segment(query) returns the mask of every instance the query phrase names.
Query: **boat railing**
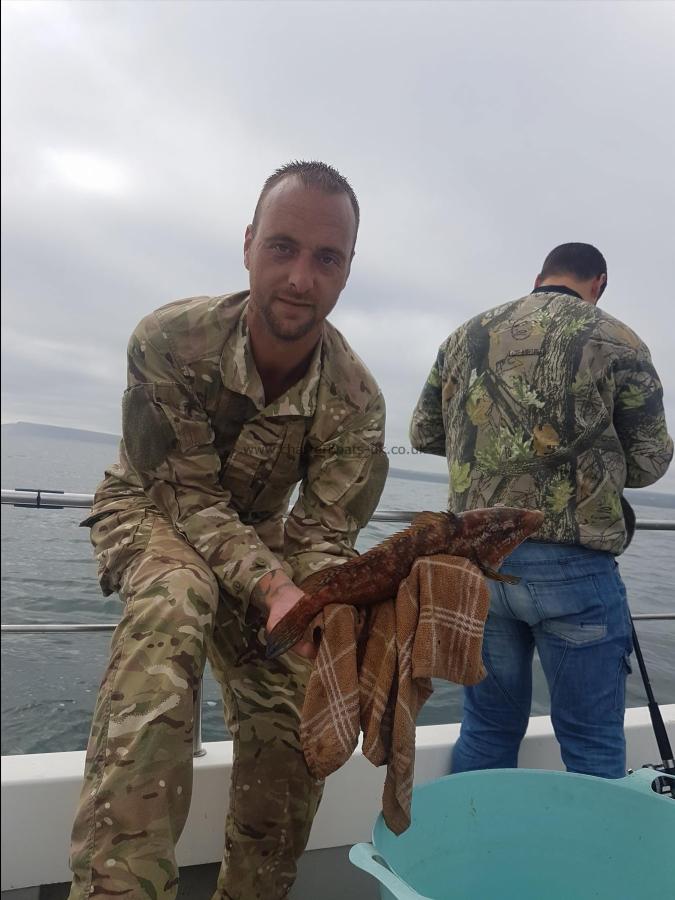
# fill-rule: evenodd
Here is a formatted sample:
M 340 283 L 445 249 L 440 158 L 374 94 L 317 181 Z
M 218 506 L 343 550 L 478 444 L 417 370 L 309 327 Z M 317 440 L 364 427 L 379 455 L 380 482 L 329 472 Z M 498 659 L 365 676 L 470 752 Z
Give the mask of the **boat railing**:
M 94 495 L 86 493 L 70 493 L 57 490 L 52 490 L 28 488 L 18 488 L 13 490 L 1 489 L 1 501 L 3 505 L 11 505 L 19 507 L 46 509 L 78 508 L 87 509 L 93 505 Z M 371 521 L 399 523 L 410 523 L 417 513 L 409 510 L 382 509 L 375 512 Z M 636 528 L 640 530 L 675 530 L 675 520 L 640 519 L 636 524 Z
M 70 493 L 54 490 L 30 489 L 17 488 L 13 490 L 1 489 L 1 503 L 18 507 L 40 509 L 91 508 L 94 498 L 92 494 Z M 2 633 L 44 634 L 53 633 L 111 632 L 117 627 L 117 623 L 24 623 L 20 624 L 4 624 L 0 626 Z M 202 683 L 201 679 L 195 697 L 194 708 L 193 756 L 202 756 L 206 753 L 201 740 Z M 376 522 L 405 523 L 411 522 L 416 513 L 408 510 L 383 510 L 375 511 L 371 520 Z M 675 531 L 675 521 L 637 519 L 636 530 L 644 530 Z M 631 615 L 634 621 L 675 620 L 675 613 L 639 613 Z

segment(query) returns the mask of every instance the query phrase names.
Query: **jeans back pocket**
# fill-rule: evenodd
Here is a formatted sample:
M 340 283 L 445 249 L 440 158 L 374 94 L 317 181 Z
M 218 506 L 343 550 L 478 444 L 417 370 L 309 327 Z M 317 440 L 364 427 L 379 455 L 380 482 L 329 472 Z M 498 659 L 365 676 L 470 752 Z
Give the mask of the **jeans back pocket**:
M 596 576 L 591 574 L 552 581 L 529 582 L 528 586 L 541 620 L 541 627 L 546 632 L 574 644 L 584 644 L 602 640 L 607 634 L 607 611 L 605 601 Z

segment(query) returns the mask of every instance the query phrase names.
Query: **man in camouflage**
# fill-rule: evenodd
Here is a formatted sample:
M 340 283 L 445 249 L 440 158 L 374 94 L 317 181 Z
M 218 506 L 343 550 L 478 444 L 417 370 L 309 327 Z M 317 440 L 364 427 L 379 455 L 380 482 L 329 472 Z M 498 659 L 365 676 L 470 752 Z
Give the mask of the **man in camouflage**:
M 348 278 L 358 226 L 358 201 L 346 180 L 324 163 L 290 163 L 268 178 L 245 236 L 244 257 L 251 291 L 217 297 L 198 297 L 169 304 L 143 319 L 130 340 L 120 456 L 97 490 L 89 523 L 104 594 L 118 591 L 125 605 L 97 702 L 86 760 L 85 781 L 72 835 L 73 900 L 94 896 L 162 900 L 176 897 L 178 878 L 174 850 L 189 811 L 192 777 L 193 702 L 207 656 L 222 687 L 227 722 L 234 739 L 234 760 L 224 858 L 214 899 L 275 900 L 289 893 L 323 787 L 309 775 L 299 743 L 299 716 L 314 648 L 306 639 L 278 660 L 265 661 L 264 635 L 302 596 L 301 582 L 313 572 L 353 557 L 355 538 L 375 510 L 388 468 L 382 451 L 385 404 L 374 379 L 337 330 L 325 321 Z M 289 498 L 299 483 L 299 495 L 286 521 Z
M 454 511 L 500 504 L 543 509 L 546 518 L 540 531 L 512 554 L 501 570 L 521 578 L 516 586 L 490 582 L 491 606 L 483 641 L 487 679 L 465 692 L 464 718 L 452 762 L 452 771 L 515 766 L 530 712 L 533 649 L 536 645 L 551 694 L 551 718 L 567 770 L 610 777 L 625 775 L 624 709 L 626 676 L 632 649 L 631 626 L 625 591 L 615 560 L 630 540 L 631 511 L 622 494 L 624 488 L 650 486 L 667 471 L 674 445 L 667 432 L 660 383 L 646 346 L 628 327 L 595 306 L 608 280 L 605 259 L 588 244 L 565 244 L 551 251 L 530 295 L 489 310 L 459 327 L 442 345 L 413 415 L 410 440 L 417 450 L 447 456 L 450 477 L 449 504 Z

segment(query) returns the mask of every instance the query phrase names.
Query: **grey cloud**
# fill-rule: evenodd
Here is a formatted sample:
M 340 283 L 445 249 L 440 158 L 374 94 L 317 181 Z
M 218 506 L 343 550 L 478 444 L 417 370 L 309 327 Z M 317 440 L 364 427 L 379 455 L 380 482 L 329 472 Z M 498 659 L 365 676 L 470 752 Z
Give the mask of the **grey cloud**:
M 364 213 L 352 276 L 337 311 L 352 330 L 344 330 L 380 380 L 387 396 L 391 434 L 405 435 L 410 409 L 443 337 L 469 315 L 527 291 L 546 252 L 559 242 L 584 239 L 600 246 L 610 263 L 610 285 L 602 306 L 634 328 L 650 346 L 665 388 L 672 429 L 675 418 L 675 365 L 672 352 L 670 268 L 675 217 L 673 96 L 674 5 L 655 2 L 599 3 L 277 2 L 128 2 L 3 4 L 3 324 L 23 342 L 52 340 L 67 348 L 78 341 L 114 366 L 123 356 L 129 331 L 144 312 L 177 297 L 245 288 L 240 243 L 263 179 L 279 164 L 294 157 L 325 158 L 351 178 Z M 115 380 L 86 379 L 86 354 L 79 374 L 8 348 L 4 358 L 3 417 L 55 420 L 116 431 L 119 399 Z M 87 154 L 118 169 L 129 187 L 116 193 L 79 190 L 60 182 L 50 159 L 65 152 Z M 405 327 L 405 313 L 427 315 L 430 333 Z M 406 346 L 412 329 L 417 346 Z

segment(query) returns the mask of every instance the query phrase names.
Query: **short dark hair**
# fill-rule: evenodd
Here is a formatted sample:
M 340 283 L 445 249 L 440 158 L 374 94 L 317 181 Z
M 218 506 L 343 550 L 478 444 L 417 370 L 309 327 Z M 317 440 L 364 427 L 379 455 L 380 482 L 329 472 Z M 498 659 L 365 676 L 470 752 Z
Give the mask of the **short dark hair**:
M 588 281 L 602 274 L 607 275 L 607 265 L 605 259 L 598 249 L 587 243 L 567 243 L 558 246 L 549 253 L 545 260 L 540 274 L 540 278 L 547 278 L 554 275 L 571 275 L 582 281 Z
M 347 180 L 334 167 L 319 161 L 313 161 L 295 160 L 283 165 L 267 178 L 260 193 L 255 209 L 252 224 L 254 231 L 257 226 L 263 201 L 268 192 L 286 177 L 295 176 L 300 178 L 305 187 L 317 189 L 329 194 L 338 193 L 345 193 L 349 198 L 354 212 L 357 232 L 359 227 L 360 213 L 358 201 L 353 189 Z

